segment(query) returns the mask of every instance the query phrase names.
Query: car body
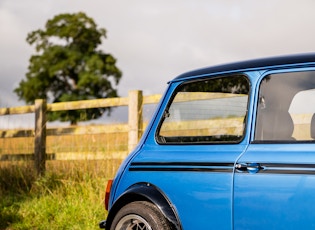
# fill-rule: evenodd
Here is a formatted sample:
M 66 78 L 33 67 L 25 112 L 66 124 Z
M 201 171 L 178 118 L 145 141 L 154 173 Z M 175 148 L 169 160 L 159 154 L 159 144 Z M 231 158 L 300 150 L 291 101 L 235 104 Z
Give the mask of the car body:
M 258 59 L 204 68 L 185 73 L 170 81 L 166 92 L 162 98 L 152 119 L 137 147 L 124 161 L 118 171 L 108 191 L 109 214 L 106 221 L 101 222 L 100 226 L 109 229 L 139 229 L 133 226 L 140 225 L 145 229 L 183 229 L 187 230 L 206 229 L 315 229 L 315 124 L 315 53 L 308 53 Z

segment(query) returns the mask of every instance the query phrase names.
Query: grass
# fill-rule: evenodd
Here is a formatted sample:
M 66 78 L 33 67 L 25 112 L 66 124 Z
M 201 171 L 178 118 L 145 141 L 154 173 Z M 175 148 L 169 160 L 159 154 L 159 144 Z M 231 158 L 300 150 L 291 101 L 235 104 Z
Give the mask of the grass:
M 112 152 L 127 151 L 128 147 L 128 133 L 124 132 L 118 132 L 116 133 L 87 134 L 63 135 L 47 136 L 46 143 L 46 152 L 49 153 L 72 152 L 100 152 L 108 154 Z M 0 138 L 0 154 L 32 154 L 34 151 L 34 137 L 14 137 L 10 138 Z
M 46 166 L 47 170 L 45 175 L 39 178 L 36 177 L 33 168 L 32 162 L 24 163 L 0 163 L 0 229 L 39 229 L 98 229 L 98 222 L 106 217 L 103 202 L 105 185 L 107 178 L 111 176 L 106 171 L 109 161 L 49 161 Z M 114 167 L 118 167 L 119 162 L 116 162 Z

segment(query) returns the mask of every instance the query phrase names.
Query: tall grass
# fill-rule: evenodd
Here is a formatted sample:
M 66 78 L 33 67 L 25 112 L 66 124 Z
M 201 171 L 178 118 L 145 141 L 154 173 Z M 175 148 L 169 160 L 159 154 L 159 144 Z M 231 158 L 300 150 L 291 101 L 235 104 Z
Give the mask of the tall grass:
M 103 203 L 104 193 L 104 188 L 107 178 L 112 175 L 106 175 L 107 161 L 75 161 L 71 162 L 65 161 L 52 161 L 47 163 L 47 170 L 45 175 L 39 178 L 36 178 L 32 163 L 0 163 L 0 229 L 86 229 L 98 229 L 98 222 L 106 217 Z

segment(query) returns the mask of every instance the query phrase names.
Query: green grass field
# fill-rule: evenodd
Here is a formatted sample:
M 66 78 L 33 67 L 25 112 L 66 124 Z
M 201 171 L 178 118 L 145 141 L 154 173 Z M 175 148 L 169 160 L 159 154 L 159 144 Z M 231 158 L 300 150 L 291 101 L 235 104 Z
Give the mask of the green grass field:
M 106 214 L 103 203 L 106 180 L 113 175 L 108 175 L 108 166 L 117 168 L 120 162 L 98 161 L 47 161 L 46 166 L 47 170 L 45 175 L 38 179 L 34 173 L 33 161 L 17 163 L 7 162 L 0 163 L 0 229 L 74 229 L 98 229 L 98 222 L 105 218 Z

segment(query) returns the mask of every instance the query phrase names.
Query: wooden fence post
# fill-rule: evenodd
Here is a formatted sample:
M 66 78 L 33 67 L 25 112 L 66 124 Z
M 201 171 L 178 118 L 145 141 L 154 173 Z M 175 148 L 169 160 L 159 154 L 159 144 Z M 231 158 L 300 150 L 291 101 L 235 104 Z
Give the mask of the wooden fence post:
M 35 132 L 34 155 L 35 167 L 38 175 L 42 175 L 45 173 L 46 153 L 46 117 L 47 105 L 46 100 L 42 99 L 38 99 L 36 100 L 35 101 Z
M 128 110 L 128 122 L 129 126 L 128 143 L 128 152 L 132 151 L 136 146 L 142 134 L 143 128 L 142 129 L 143 123 L 142 112 L 143 102 L 143 98 L 142 91 L 136 90 L 131 90 L 133 91 L 129 91 L 128 95 L 129 99 Z

